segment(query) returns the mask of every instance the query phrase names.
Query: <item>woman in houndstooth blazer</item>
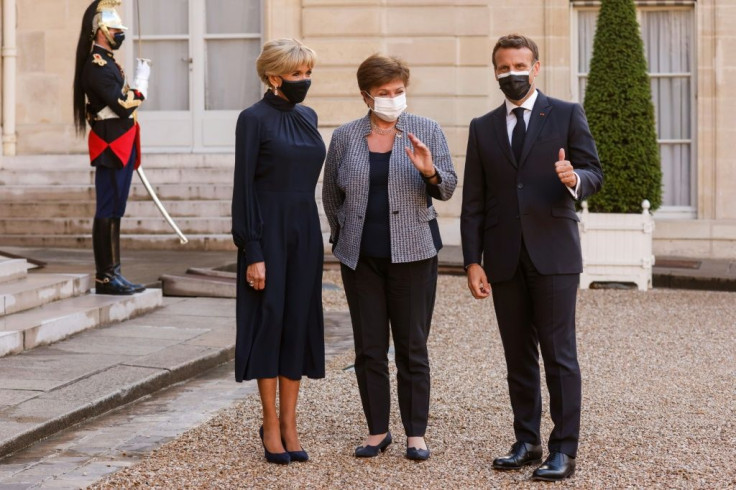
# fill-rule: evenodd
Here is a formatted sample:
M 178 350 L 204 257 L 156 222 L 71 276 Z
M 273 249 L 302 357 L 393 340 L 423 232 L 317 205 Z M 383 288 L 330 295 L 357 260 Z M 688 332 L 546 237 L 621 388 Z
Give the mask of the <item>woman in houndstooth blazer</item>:
M 405 112 L 409 69 L 403 62 L 393 57 L 373 55 L 360 64 L 357 74 L 359 89 L 370 111 L 364 117 L 341 126 L 334 131 L 326 160 L 323 184 L 323 204 L 330 227 L 334 255 L 339 259 L 353 327 L 356 354 L 355 369 L 369 434 L 363 445 L 356 448 L 355 457 L 373 457 L 385 450 L 393 440 L 389 431 L 390 391 L 388 364 L 389 324 L 393 336 L 398 377 L 398 394 L 401 417 L 407 437 L 407 459 L 426 460 L 430 454 L 424 440 L 429 408 L 430 376 L 426 344 L 434 305 L 437 276 L 437 254 L 442 246 L 433 199 L 449 200 L 458 182 L 444 134 L 435 121 Z

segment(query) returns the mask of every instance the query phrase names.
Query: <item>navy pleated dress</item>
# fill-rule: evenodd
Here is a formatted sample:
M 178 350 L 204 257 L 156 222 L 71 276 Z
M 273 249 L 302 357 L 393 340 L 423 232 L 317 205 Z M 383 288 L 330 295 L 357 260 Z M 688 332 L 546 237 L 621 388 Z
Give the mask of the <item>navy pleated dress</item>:
M 235 374 L 236 381 L 283 376 L 297 381 L 302 377 L 321 378 L 325 376 L 324 333 L 322 298 L 323 243 L 315 195 L 315 189 L 325 157 L 325 145 L 317 129 L 317 115 L 311 108 L 289 102 L 268 91 L 261 100 L 242 112 L 237 122 L 234 185 L 232 208 L 232 235 L 238 250 Z M 266 270 L 265 290 L 256 291 L 247 284 L 246 271 L 248 264 L 264 261 Z

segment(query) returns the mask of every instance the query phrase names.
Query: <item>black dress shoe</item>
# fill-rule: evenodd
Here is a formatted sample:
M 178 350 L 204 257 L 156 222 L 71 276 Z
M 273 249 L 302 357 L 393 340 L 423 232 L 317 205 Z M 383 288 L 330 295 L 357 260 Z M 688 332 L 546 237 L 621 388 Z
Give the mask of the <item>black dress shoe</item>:
M 493 464 L 493 469 L 504 470 L 515 470 L 520 469 L 524 466 L 534 464 L 541 462 L 543 452 L 541 445 L 535 445 L 528 443 L 518 441 L 513 444 L 509 453 L 501 457 L 494 459 Z
M 131 295 L 135 293 L 135 290 L 121 281 L 117 276 L 108 274 L 97 274 L 95 281 L 95 294 L 114 295 Z
M 547 458 L 544 463 L 533 472 L 532 477 L 533 480 L 549 481 L 559 481 L 573 476 L 575 469 L 575 459 L 561 452 L 552 452 Z
M 259 430 L 259 434 L 263 445 L 265 457 L 267 462 L 277 464 L 289 464 L 291 460 L 289 452 L 276 453 L 272 453 L 267 450 L 265 446 L 263 431 L 263 426 L 261 426 Z
M 355 450 L 355 457 L 361 458 L 374 457 L 378 456 L 379 452 L 384 452 L 387 448 L 392 442 L 392 437 L 390 432 L 388 432 L 382 441 L 378 445 L 374 446 L 370 445 L 362 446 L 358 446 Z

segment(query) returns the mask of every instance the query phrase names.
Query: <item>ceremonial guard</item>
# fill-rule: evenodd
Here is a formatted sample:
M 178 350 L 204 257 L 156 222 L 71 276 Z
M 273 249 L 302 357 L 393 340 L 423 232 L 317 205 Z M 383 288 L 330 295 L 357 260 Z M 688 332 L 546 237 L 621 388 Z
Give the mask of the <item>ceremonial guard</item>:
M 119 49 L 125 38 L 125 28 L 115 8 L 121 0 L 95 0 L 87 9 L 83 18 L 77 49 L 74 88 L 74 106 L 75 124 L 78 134 L 85 135 L 87 122 L 92 127 L 87 138 L 91 163 L 95 168 L 96 209 L 92 233 L 96 270 L 96 294 L 129 295 L 146 289 L 141 285 L 130 283 L 121 273 L 119 238 L 120 234 L 120 221 L 124 213 L 134 170 L 140 165 L 140 132 L 135 113 L 146 97 L 150 68 L 150 60 L 137 59 L 134 89 L 129 86 L 122 68 L 115 60 L 113 52 Z

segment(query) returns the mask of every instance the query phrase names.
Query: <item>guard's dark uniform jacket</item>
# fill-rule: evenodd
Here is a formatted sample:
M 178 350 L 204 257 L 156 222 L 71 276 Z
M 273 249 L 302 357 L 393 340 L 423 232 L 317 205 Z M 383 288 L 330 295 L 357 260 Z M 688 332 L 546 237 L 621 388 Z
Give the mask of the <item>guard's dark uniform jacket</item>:
M 116 62 L 111 52 L 95 44 L 82 73 L 82 86 L 88 100 L 87 109 L 87 118 L 91 128 L 88 142 L 91 164 L 115 169 L 125 167 L 129 162 L 135 146 L 135 169 L 140 165 L 140 134 L 139 127 L 133 115 L 144 99 L 142 94 L 128 86 L 121 68 Z

